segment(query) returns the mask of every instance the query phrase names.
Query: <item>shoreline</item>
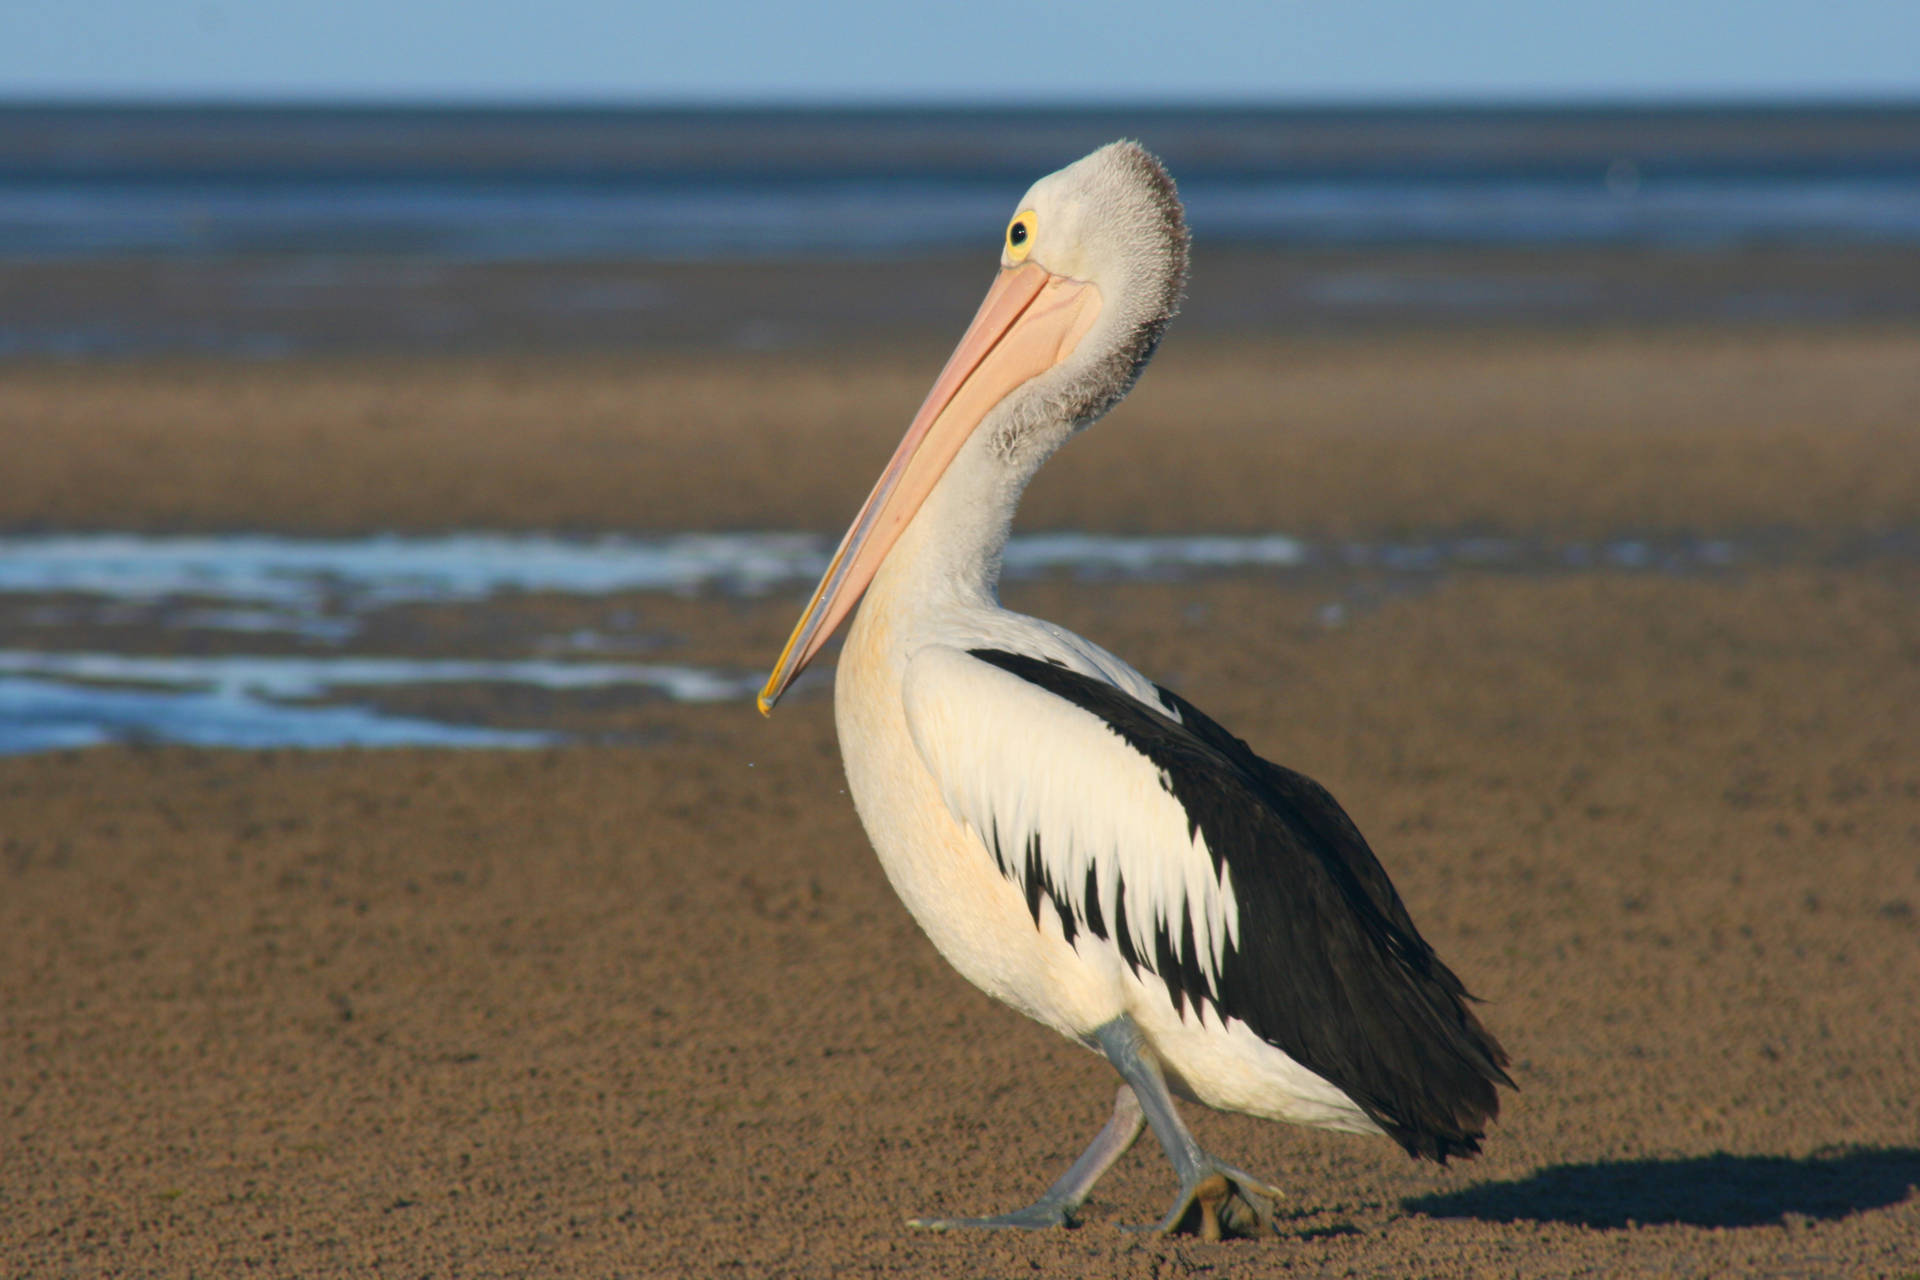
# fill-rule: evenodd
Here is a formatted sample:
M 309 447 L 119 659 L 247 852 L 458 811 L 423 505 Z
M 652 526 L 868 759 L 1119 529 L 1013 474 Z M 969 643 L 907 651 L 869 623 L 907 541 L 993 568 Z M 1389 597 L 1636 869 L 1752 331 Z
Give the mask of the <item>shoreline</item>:
M 368 254 L 188 255 L 145 258 L 10 259 L 0 271 L 0 370 L 37 361 L 223 357 L 250 361 L 313 357 L 416 357 L 675 353 L 809 353 L 896 342 L 948 342 L 963 328 L 994 268 L 990 252 L 960 254 L 747 260 L 485 260 Z M 1210 340 L 1445 331 L 1601 331 L 1637 326 L 1716 327 L 1754 331 L 1920 324 L 1920 249 L 1897 246 L 1346 248 L 1259 248 L 1215 241 L 1196 247 L 1188 298 L 1173 333 Z

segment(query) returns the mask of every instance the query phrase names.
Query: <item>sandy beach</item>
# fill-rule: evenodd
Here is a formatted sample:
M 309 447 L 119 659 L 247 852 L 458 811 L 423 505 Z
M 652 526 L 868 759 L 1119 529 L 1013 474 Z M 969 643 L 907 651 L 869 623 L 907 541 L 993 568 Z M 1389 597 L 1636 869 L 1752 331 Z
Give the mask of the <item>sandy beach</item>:
M 995 1212 L 1037 1194 L 1101 1122 L 1112 1094 L 1106 1065 L 975 992 L 945 966 L 891 895 L 842 790 L 829 700 L 816 683 L 764 721 L 750 707 L 634 699 L 581 712 L 643 744 L 528 751 L 240 751 L 131 746 L 0 758 L 0 1269 L 11 1275 L 1613 1275 L 1920 1276 L 1920 473 L 1920 329 L 1687 325 L 1174 334 L 1131 400 L 1048 467 L 1022 510 L 1021 529 L 1290 533 L 1325 542 L 1490 534 L 1561 547 L 1610 538 L 1729 540 L 1743 555 L 1710 572 L 1449 570 L 1411 587 L 1361 571 L 1137 583 L 1021 582 L 1007 601 L 1095 638 L 1338 796 L 1371 839 L 1425 933 L 1480 997 L 1520 1082 L 1477 1162 L 1416 1166 L 1391 1145 L 1187 1110 L 1201 1141 L 1289 1190 L 1278 1238 L 1210 1245 L 1122 1231 L 1164 1212 L 1173 1181 L 1144 1141 L 1095 1194 L 1080 1230 L 1040 1235 L 916 1233 L 911 1214 Z M 940 362 L 943 336 L 799 350 L 9 364 L 0 375 L 0 529 L 327 534 L 484 528 L 567 532 L 842 528 Z M 773 659 L 802 598 L 651 598 L 623 602 L 673 638 L 662 659 L 756 667 Z

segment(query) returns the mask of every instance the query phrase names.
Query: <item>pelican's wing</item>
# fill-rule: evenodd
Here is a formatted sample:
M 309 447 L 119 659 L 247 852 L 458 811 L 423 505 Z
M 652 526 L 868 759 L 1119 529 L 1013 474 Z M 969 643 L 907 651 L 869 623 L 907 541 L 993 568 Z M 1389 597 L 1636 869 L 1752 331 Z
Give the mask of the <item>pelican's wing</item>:
M 1110 942 L 1134 971 L 1155 974 L 1183 1013 L 1210 1005 L 1342 1089 L 1412 1152 L 1438 1157 L 1472 1150 L 1498 1105 L 1492 1081 L 1506 1082 L 1504 1054 L 1467 1007 L 1464 989 L 1418 934 L 1379 862 L 1344 811 L 1318 783 L 1263 759 L 1183 700 L 1161 688 L 1156 707 L 1102 679 L 1041 658 L 1003 650 L 930 647 L 911 659 L 903 691 L 911 737 L 953 814 L 974 829 L 1004 875 L 1021 886 L 1036 922 L 1050 909 L 1070 943 L 1084 932 Z

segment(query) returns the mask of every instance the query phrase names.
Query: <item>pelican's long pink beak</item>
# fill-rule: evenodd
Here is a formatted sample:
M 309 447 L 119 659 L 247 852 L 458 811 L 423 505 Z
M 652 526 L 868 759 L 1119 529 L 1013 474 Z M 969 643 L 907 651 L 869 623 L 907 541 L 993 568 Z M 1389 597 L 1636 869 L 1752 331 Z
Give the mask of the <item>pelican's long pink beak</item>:
M 1002 270 L 839 547 L 759 695 L 758 708 L 766 715 L 853 610 L 879 567 L 967 439 L 988 413 L 1016 388 L 1070 355 L 1099 313 L 1100 295 L 1093 285 L 1054 275 L 1032 262 Z

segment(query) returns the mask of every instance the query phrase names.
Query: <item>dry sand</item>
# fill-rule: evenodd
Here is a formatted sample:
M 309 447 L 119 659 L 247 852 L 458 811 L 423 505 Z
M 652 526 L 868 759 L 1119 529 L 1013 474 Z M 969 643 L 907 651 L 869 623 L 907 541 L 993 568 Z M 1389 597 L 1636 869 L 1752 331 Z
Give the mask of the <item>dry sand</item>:
M 1632 531 L 1778 536 L 1783 555 L 1715 574 L 1451 574 L 1413 593 L 1241 578 L 1143 586 L 1020 585 L 1009 602 L 1090 634 L 1188 695 L 1265 752 L 1328 783 L 1369 833 L 1429 938 L 1483 997 L 1520 1080 L 1482 1160 L 1436 1170 L 1386 1144 L 1190 1111 L 1203 1142 L 1292 1190 L 1281 1239 L 1211 1246 L 1120 1231 L 1163 1211 L 1172 1182 L 1149 1142 L 1110 1176 L 1074 1233 L 929 1236 L 901 1225 L 908 1214 L 995 1211 L 1039 1190 L 1102 1120 L 1112 1077 L 1100 1061 L 981 997 L 945 967 L 889 894 L 842 793 L 828 702 L 815 688 L 763 723 L 748 707 L 629 706 L 625 725 L 660 745 L 516 753 L 103 750 L 0 760 L 0 1269 L 11 1275 L 1322 1275 L 1920 1275 L 1920 572 L 1910 551 L 1920 484 L 1920 339 L 1911 333 L 1682 332 L 1173 343 L 1133 403 L 1062 457 L 1036 487 L 1027 527 L 1295 530 L 1328 537 L 1487 529 L 1560 540 Z M 10 448 L 0 525 L 116 528 L 838 528 L 923 387 L 931 349 L 876 360 L 764 358 L 10 368 L 0 389 Z M 688 657 L 772 655 L 799 602 L 667 602 Z

